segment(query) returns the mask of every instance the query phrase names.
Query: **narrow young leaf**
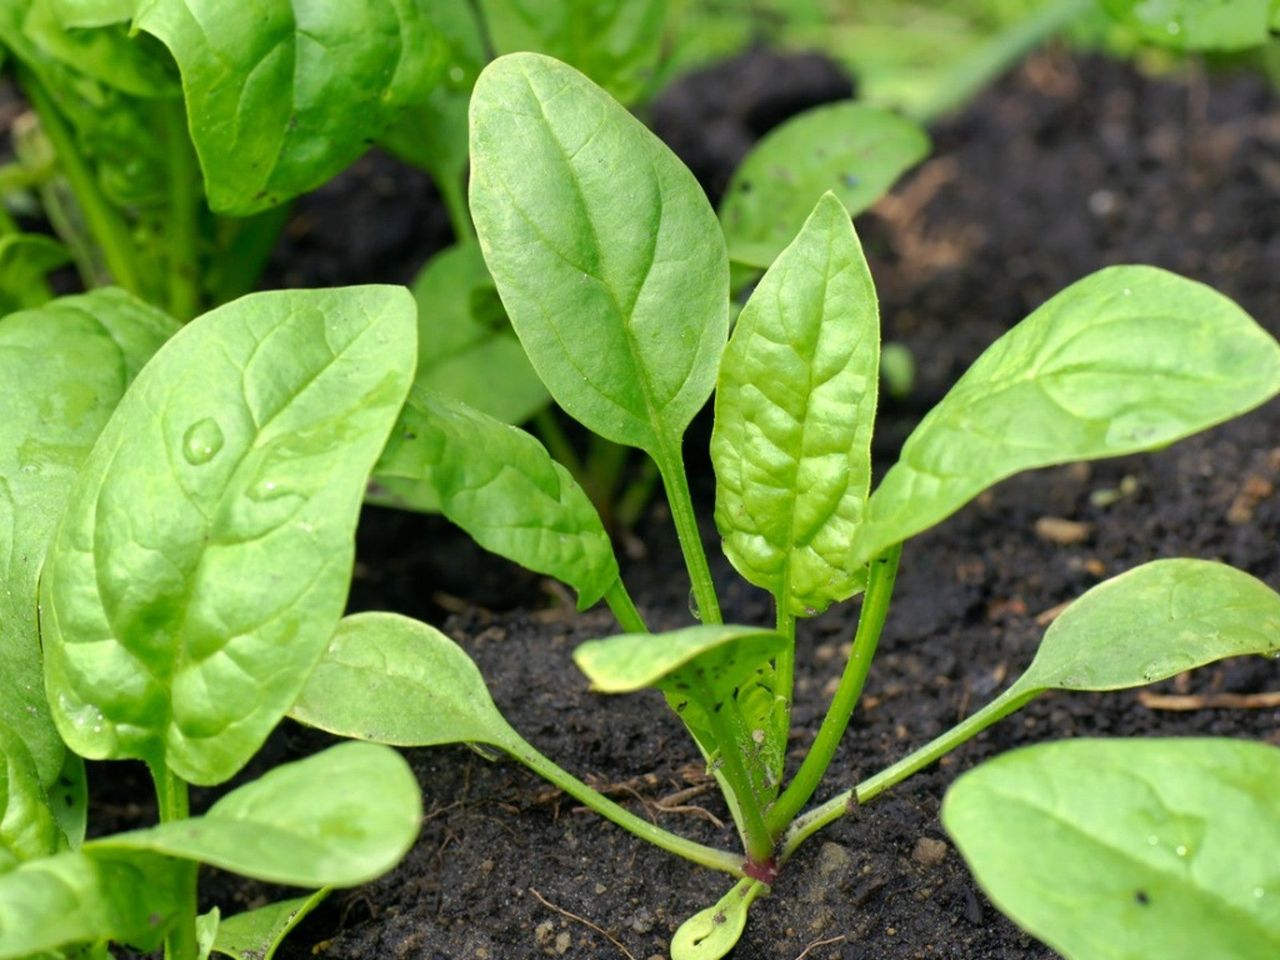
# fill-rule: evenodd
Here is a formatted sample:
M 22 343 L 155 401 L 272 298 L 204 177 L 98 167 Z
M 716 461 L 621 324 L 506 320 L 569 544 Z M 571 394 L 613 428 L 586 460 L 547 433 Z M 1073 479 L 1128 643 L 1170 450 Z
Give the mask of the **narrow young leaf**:
M 879 319 L 875 289 L 847 210 L 830 192 L 821 199 L 798 236 L 769 269 L 741 313 L 720 367 L 711 450 L 717 480 L 716 521 L 729 560 L 748 581 L 770 591 L 793 615 L 812 615 L 854 594 L 865 581 L 865 569 L 853 564 L 853 538 L 869 493 L 871 470 L 870 448 L 878 388 Z
M 439 497 L 442 513 L 469 533 L 481 545 L 529 569 L 555 577 L 578 590 L 581 610 L 599 601 L 618 578 L 618 567 L 609 538 L 591 501 L 564 467 L 553 460 L 537 440 L 523 431 L 469 408 L 465 404 L 414 388 L 375 471 L 377 475 L 428 482 Z
M 0 723 L 0 875 L 21 863 L 51 855 L 67 844 L 50 807 L 33 759 L 20 739 L 4 724 Z
M 716 218 L 695 178 L 657 138 L 608 95 L 571 67 L 537 54 L 511 54 L 491 62 L 477 82 L 471 105 L 471 208 L 485 257 L 513 324 L 533 364 L 559 404 L 591 430 L 615 442 L 666 453 L 677 449 L 680 435 L 711 392 L 728 331 L 728 261 Z
M 83 468 L 50 551 L 41 588 L 47 690 L 62 737 L 80 754 L 90 758 L 132 757 L 167 766 L 183 779 L 200 784 L 220 783 L 243 765 L 292 703 L 342 615 L 353 559 L 353 533 L 364 486 L 411 384 L 416 310 L 406 291 L 388 286 L 316 291 L 285 291 L 251 295 L 196 319 L 163 348 L 130 388 Z
M 740 881 L 713 906 L 698 912 L 683 922 L 670 943 L 671 960 L 720 960 L 734 948 L 745 928 L 749 908 L 756 898 L 765 888 L 764 884 L 748 878 Z
M 320 662 L 311 673 L 289 715 L 298 721 L 344 737 L 400 746 L 425 746 L 459 742 L 486 743 L 500 747 L 512 743 L 511 729 L 499 713 L 475 664 L 454 642 L 434 628 L 413 619 L 389 613 L 361 613 L 343 619 Z
M 359 156 L 406 106 L 427 95 L 443 66 L 443 42 L 419 0 L 347 0 L 341 3 L 282 0 L 257 6 L 249 16 L 241 5 L 208 0 L 141 0 L 133 26 L 158 38 L 171 52 L 181 71 L 192 139 L 200 159 L 210 205 L 215 211 L 244 217 L 320 185 Z
M 633 103 L 651 88 L 663 51 L 669 0 L 481 0 L 481 7 L 495 47 L 500 54 L 529 51 L 546 54 L 575 67 L 623 103 Z
M 759 268 L 767 268 L 798 232 L 814 204 L 826 191 L 832 191 L 855 216 L 883 196 L 903 172 L 921 160 L 929 150 L 929 137 L 917 124 L 893 113 L 851 101 L 813 108 L 784 123 L 761 140 L 735 171 L 721 204 L 720 218 L 733 261 Z
M 329 895 L 329 888 L 323 888 L 306 897 L 276 902 L 231 916 L 220 920 L 212 948 L 213 952 L 229 956 L 236 960 L 271 960 L 286 936 Z
M 419 354 L 415 384 L 431 393 L 461 401 L 480 412 L 507 423 L 521 424 L 549 403 L 548 391 L 538 378 L 505 316 L 485 317 L 476 309 L 486 290 L 496 300 L 489 274 L 477 244 L 470 243 L 451 247 L 431 259 L 415 281 L 412 288 L 419 312 Z
M 1266 744 L 1214 739 L 1160 740 L 1078 740 L 1039 745 L 1005 754 L 962 776 L 946 794 L 941 820 L 992 901 L 1018 924 L 1070 960 L 1126 960 L 1133 957 L 1191 960 L 1210 957 L 1268 960 L 1280 954 L 1280 807 L 1274 786 L 1280 781 L 1280 749 Z
M 1280 392 L 1280 346 L 1235 303 L 1201 284 L 1152 267 L 1124 266 L 1100 270 L 1057 294 L 989 348 L 913 431 L 895 464 L 868 501 L 867 519 L 858 533 L 856 559 L 862 564 L 886 548 L 940 522 L 985 488 L 1023 469 L 1156 449 L 1252 409 Z
M 87 842 L 83 850 L 89 854 L 149 853 L 194 860 L 264 881 L 301 887 L 354 886 L 374 878 L 396 865 L 417 838 L 422 812 L 421 797 L 415 776 L 399 752 L 377 744 L 346 742 L 302 760 L 280 766 L 218 800 L 204 815 Z
M 93 444 L 134 376 L 178 327 L 177 322 L 118 289 L 103 289 L 85 295 L 60 298 L 39 308 L 9 315 L 0 324 L 0 581 L 0 722 L 10 727 L 32 753 L 44 787 L 52 786 L 63 763 L 64 746 L 55 728 L 45 696 L 38 629 L 36 596 L 41 564 L 76 477 Z

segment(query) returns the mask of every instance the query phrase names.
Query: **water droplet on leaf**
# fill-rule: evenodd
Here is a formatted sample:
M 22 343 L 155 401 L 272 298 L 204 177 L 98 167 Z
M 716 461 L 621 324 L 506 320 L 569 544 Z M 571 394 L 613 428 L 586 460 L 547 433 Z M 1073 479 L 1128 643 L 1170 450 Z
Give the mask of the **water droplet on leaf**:
M 204 418 L 191 425 L 184 434 L 183 443 L 183 456 L 190 465 L 197 466 L 205 464 L 214 458 L 224 445 L 224 436 L 217 422 L 211 418 Z

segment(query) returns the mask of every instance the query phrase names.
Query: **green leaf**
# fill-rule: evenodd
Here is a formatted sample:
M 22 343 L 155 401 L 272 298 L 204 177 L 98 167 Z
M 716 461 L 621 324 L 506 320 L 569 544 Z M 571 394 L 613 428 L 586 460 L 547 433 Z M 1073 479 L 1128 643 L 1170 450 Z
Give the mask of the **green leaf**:
M 826 192 L 832 190 L 854 216 L 881 198 L 904 171 L 919 162 L 929 151 L 929 136 L 916 124 L 893 113 L 852 101 L 813 108 L 786 122 L 761 140 L 735 171 L 721 204 L 720 217 L 733 261 L 761 268 L 767 267 L 799 231 L 815 202 Z
M 51 855 L 66 845 L 66 841 L 50 806 L 33 759 L 18 736 L 4 724 L 0 724 L 0 875 L 24 862 Z
M 748 910 L 758 895 L 767 889 L 766 885 L 748 878 L 740 881 L 713 906 L 698 912 L 683 922 L 673 938 L 670 947 L 672 960 L 719 960 L 730 952 L 739 940 L 747 922 Z
M 320 185 L 362 154 L 405 108 L 427 94 L 443 66 L 443 44 L 421 0 L 348 0 L 342 3 L 283 0 L 258 5 L 249 17 L 240 5 L 211 0 L 142 0 L 133 25 L 155 36 L 168 47 L 180 69 L 192 136 L 203 169 L 210 206 L 217 212 L 244 216 L 264 209 Z
M 183 779 L 200 784 L 220 783 L 243 765 L 292 703 L 341 617 L 352 568 L 353 534 L 366 479 L 408 391 L 414 358 L 415 306 L 403 288 L 373 287 L 253 294 L 196 319 L 171 340 L 139 376 L 101 435 L 77 482 L 47 561 L 41 590 L 47 688 L 61 735 L 76 752 L 89 758 L 131 757 L 166 766 Z
M 36 603 L 41 564 L 80 468 L 131 380 L 178 326 L 173 320 L 118 289 L 104 289 L 80 296 L 64 297 L 36 309 L 11 314 L 0 321 L 0 574 L 4 587 L 0 592 L 0 716 L 30 750 L 46 789 L 54 783 L 63 764 L 64 746 L 55 728 L 45 696 Z
M 132 19 L 138 0 L 52 0 L 52 5 L 60 23 L 69 28 L 91 28 L 126 22 Z
M 1268 960 L 1280 954 L 1280 803 L 1274 786 L 1280 781 L 1280 749 L 1270 745 L 1219 739 L 1161 740 L 1074 740 L 1031 747 L 1000 756 L 961 777 L 946 795 L 941 819 L 986 892 L 1002 911 L 1069 960 L 1127 960 L 1135 957 L 1189 960 L 1211 957 Z
M 173 917 L 182 909 L 186 886 L 182 881 L 184 865 L 164 857 L 66 852 L 25 863 L 0 876 L 0 957 L 4 960 L 28 960 L 32 955 L 69 946 L 111 940 L 126 943 L 145 952 L 158 948 Z
M 594 84 L 568 66 L 535 54 L 513 54 L 492 62 L 477 81 L 471 112 L 471 207 L 484 255 L 513 324 L 536 370 L 559 404 L 591 430 L 615 442 L 661 452 L 669 463 L 685 428 L 710 394 L 728 331 L 728 263 L 715 217 L 693 176 L 650 131 Z
M 492 41 L 500 55 L 527 50 L 548 55 L 575 67 L 623 103 L 633 103 L 651 89 L 663 54 L 664 29 L 669 0 L 492 0 L 480 0 Z
M 50 271 L 69 262 L 70 254 L 64 246 L 52 238 L 38 234 L 19 234 L 0 236 L 0 318 L 17 310 L 36 308 L 51 299 L 51 292 L 44 278 Z
M 57 0 L 32 0 L 23 23 L 23 29 L 35 45 L 46 55 L 74 70 L 129 95 L 145 98 L 176 97 L 180 91 L 168 54 L 149 37 L 130 35 L 127 23 L 115 23 L 91 29 L 79 29 L 59 18 Z
M 610 541 L 591 501 L 568 472 L 530 434 L 471 409 L 464 404 L 414 388 L 374 473 L 429 482 L 440 498 L 440 507 L 445 516 L 463 528 L 482 546 L 529 569 L 555 577 L 578 590 L 580 610 L 597 603 L 618 579 L 618 567 Z
M 1280 391 L 1280 347 L 1241 308 L 1206 286 L 1152 267 L 1124 266 L 1100 270 L 1057 294 L 989 348 L 913 431 L 895 464 L 872 496 L 856 543 L 859 563 L 943 520 L 987 487 L 1021 470 L 1156 449 L 1254 408 Z
M 716 519 L 728 558 L 748 581 L 770 591 L 791 614 L 812 616 L 863 588 L 866 568 L 853 565 L 853 535 L 865 509 L 871 480 L 871 439 L 878 389 L 879 318 L 875 289 L 847 210 L 830 192 L 821 199 L 799 235 L 766 273 L 739 317 L 720 368 L 711 452 L 717 480 Z
M 87 828 L 88 802 L 88 788 L 85 764 L 81 757 L 69 751 L 65 753 L 63 767 L 53 784 L 47 788 L 49 805 L 71 849 L 78 850 L 84 844 Z
M 220 921 L 212 950 L 239 960 L 271 960 L 286 936 L 329 895 L 329 888 L 323 888 L 306 897 L 276 902 L 263 907 L 237 914 Z
M 432 393 L 461 401 L 480 412 L 508 423 L 521 424 L 549 403 L 549 397 L 503 313 L 496 323 L 476 311 L 477 301 L 486 290 L 492 295 L 493 286 L 478 246 L 467 243 L 447 249 L 430 260 L 412 286 L 419 313 L 419 355 L 415 384 Z
M 145 852 L 193 860 L 268 882 L 307 887 L 360 885 L 390 870 L 411 847 L 418 833 L 422 811 L 420 791 L 411 769 L 397 751 L 377 744 L 345 742 L 303 760 L 276 767 L 257 780 L 240 787 L 216 802 L 204 816 L 164 823 L 148 828 L 90 841 L 83 848 L 89 853 Z
M 1139 0 L 1103 0 L 1103 6 L 1112 16 L 1136 30 L 1148 42 L 1180 50 L 1236 51 L 1262 46 L 1269 39 L 1269 22 L 1272 17 L 1272 0 Z
M 462 742 L 509 746 L 518 740 L 498 711 L 475 664 L 454 642 L 434 628 L 410 618 L 388 613 L 361 613 L 343 619 L 323 657 L 311 673 L 289 715 L 296 720 L 341 736 L 401 746 L 426 746 Z

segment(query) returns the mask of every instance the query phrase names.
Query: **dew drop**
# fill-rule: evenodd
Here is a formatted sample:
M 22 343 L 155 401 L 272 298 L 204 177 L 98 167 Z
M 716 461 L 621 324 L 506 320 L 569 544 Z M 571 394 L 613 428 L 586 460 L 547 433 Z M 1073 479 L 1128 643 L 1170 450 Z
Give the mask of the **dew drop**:
M 1264 891 L 1262 887 L 1255 887 L 1252 892 L 1254 897 L 1260 899 L 1264 896 Z
M 1176 854 L 1180 857 L 1186 857 L 1189 851 L 1187 846 L 1179 844 L 1175 849 Z
M 183 455 L 187 462 L 194 466 L 206 464 L 214 458 L 224 445 L 224 436 L 217 422 L 211 418 L 204 418 L 191 425 L 184 434 L 183 443 Z
M 1131 296 L 1132 292 L 1130 288 L 1124 288 L 1123 292 L 1124 296 Z
M 1181 25 L 1175 21 L 1170 21 L 1165 28 L 1170 35 L 1178 35 L 1181 31 Z
M 689 610 L 694 619 L 701 622 L 702 618 L 695 591 L 691 588 L 688 597 L 688 604 Z
M 275 500 L 292 494 L 292 490 L 278 482 L 268 479 L 259 481 L 248 492 L 249 497 L 255 501 L 262 502 Z
M 1159 837 L 1153 834 L 1148 836 L 1147 841 L 1149 845 L 1154 846 L 1159 844 Z

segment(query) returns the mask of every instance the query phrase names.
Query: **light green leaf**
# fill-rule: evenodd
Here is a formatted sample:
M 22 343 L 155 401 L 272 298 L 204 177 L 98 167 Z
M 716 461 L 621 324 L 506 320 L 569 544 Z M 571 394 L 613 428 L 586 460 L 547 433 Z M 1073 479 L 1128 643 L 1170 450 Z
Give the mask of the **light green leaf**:
M 1274 788 L 1280 780 L 1280 749 L 1270 745 L 1219 739 L 1161 740 L 1074 740 L 1031 747 L 1000 756 L 961 777 L 946 795 L 941 819 L 986 892 L 1002 911 L 1069 960 L 1200 960 L 1207 957 L 1268 960 L 1280 954 L 1280 801 Z
M 811 616 L 856 593 L 865 583 L 865 568 L 852 564 L 853 535 L 865 507 L 871 480 L 871 439 L 878 389 L 879 318 L 875 288 L 846 209 L 830 192 L 821 199 L 799 235 L 770 268 L 741 313 L 720 368 L 711 454 L 717 478 L 716 521 L 729 560 L 748 581 L 770 591 L 791 614 Z
M 507 747 L 519 739 L 500 715 L 474 662 L 451 640 L 434 628 L 410 618 L 388 613 L 365 613 L 343 618 L 323 658 L 313 670 L 289 715 L 298 721 L 346 737 L 401 746 L 426 746 L 469 741 Z
M 1236 51 L 1262 46 L 1269 39 L 1269 21 L 1273 17 L 1271 0 L 1126 0 L 1103 0 L 1103 6 L 1112 16 L 1138 31 L 1145 41 L 1180 50 Z
M 702 191 L 690 173 L 651 132 L 600 89 L 570 67 L 536 54 L 513 54 L 492 62 L 477 81 L 471 108 L 471 206 L 484 254 L 510 318 L 536 370 L 562 407 L 596 433 L 616 442 L 662 453 L 669 464 L 685 427 L 709 397 L 728 330 L 728 263 L 718 225 Z
M 418 784 L 406 761 L 393 749 L 375 744 L 346 742 L 302 760 L 277 767 L 219 800 L 204 815 L 87 842 L 83 850 L 95 855 L 140 851 L 193 860 L 268 882 L 307 887 L 360 885 L 391 869 L 411 847 L 419 831 L 422 808 Z
M 50 806 L 33 759 L 20 739 L 4 724 L 0 723 L 0 875 L 24 862 L 51 855 L 67 844 Z
M 558 578 L 579 592 L 579 607 L 584 610 L 599 601 L 618 578 L 618 567 L 610 541 L 594 507 L 572 476 L 530 434 L 471 409 L 464 404 L 414 388 L 374 473 L 428 482 L 439 495 L 442 513 L 469 533 L 482 546 L 529 569 Z
M 0 577 L 0 664 L 0 720 L 15 732 L 33 756 L 43 785 L 51 788 L 63 764 L 64 747 L 52 720 L 44 689 L 36 603 L 41 564 L 82 463 L 133 377 L 178 327 L 176 322 L 118 289 L 104 289 L 80 296 L 64 297 L 36 309 L 11 314 L 0 321 Z
M 213 947 L 221 921 L 221 914 L 219 908 L 214 907 L 207 912 L 199 915 L 195 919 L 197 954 L 197 960 L 208 960 L 213 951 Z
M 347 0 L 341 4 L 317 0 L 275 0 L 257 5 L 249 17 L 240 5 L 213 0 L 141 0 L 133 25 L 155 36 L 169 48 L 181 71 L 192 137 L 203 169 L 210 206 L 218 212 L 243 216 L 265 209 L 321 184 L 357 158 L 387 128 L 403 108 L 427 95 L 443 66 L 444 45 L 421 0 Z
M 92 856 L 82 852 L 68 852 L 30 861 L 0 876 L 0 959 L 25 960 L 46 950 L 110 940 L 126 943 L 145 952 L 158 948 L 173 918 L 183 906 L 184 883 L 181 863 L 164 857 L 128 854 Z
M 353 532 L 366 479 L 408 391 L 414 358 L 415 306 L 403 288 L 374 287 L 253 294 L 198 318 L 172 339 L 139 376 L 105 429 L 80 475 L 47 561 L 41 590 L 47 688 L 61 735 L 75 751 L 89 758 L 131 757 L 166 766 L 189 783 L 220 783 L 243 765 L 292 703 L 341 617 L 352 568 Z
M 53 296 L 45 279 L 46 274 L 69 261 L 70 255 L 67 249 L 53 238 L 42 235 L 17 233 L 0 237 L 0 318 L 17 310 L 36 308 L 47 302 Z
M 479 308 L 486 294 L 496 301 L 493 285 L 477 245 L 465 244 L 449 248 L 432 259 L 414 282 L 413 291 L 419 313 L 419 356 L 415 383 L 431 393 L 462 401 L 480 412 L 508 423 L 522 423 L 549 403 L 549 397 L 503 313 L 489 318 Z
M 1201 284 L 1152 267 L 1128 266 L 1101 269 L 1057 294 L 989 348 L 913 431 L 899 457 L 867 504 L 867 519 L 858 534 L 856 555 L 859 563 L 941 521 L 984 489 L 1021 470 L 1156 449 L 1252 409 L 1280 391 L 1280 346 L 1235 303 Z
M 721 204 L 720 217 L 733 261 L 761 268 L 767 267 L 799 231 L 814 204 L 826 192 L 832 190 L 854 216 L 881 198 L 904 171 L 919 162 L 929 151 L 929 137 L 918 125 L 893 113 L 850 101 L 810 109 L 767 134 L 735 171 Z
M 212 950 L 239 960 L 271 960 L 286 936 L 329 895 L 329 888 L 323 888 L 306 897 L 282 901 L 231 916 L 220 921 Z
M 740 881 L 715 905 L 698 912 L 683 922 L 673 938 L 670 947 L 672 960 L 718 960 L 728 954 L 736 944 L 745 928 L 749 908 L 756 898 L 768 888 L 764 883 L 747 878 Z
M 81 757 L 68 751 L 64 756 L 63 768 L 52 785 L 47 788 L 48 803 L 71 849 L 78 850 L 84 842 L 87 829 L 88 801 L 88 788 L 85 764 Z
M 60 23 L 69 28 L 91 28 L 126 22 L 132 19 L 138 0 L 52 0 L 52 4 Z
M 662 57 L 668 0 L 489 0 L 481 0 L 481 8 L 498 54 L 530 51 L 548 55 L 575 67 L 623 103 L 633 103 L 651 89 Z
M 148 36 L 130 36 L 127 23 L 116 23 L 89 29 L 79 29 L 59 18 L 59 0 L 32 0 L 22 27 L 34 44 L 46 55 L 74 70 L 129 95 L 145 98 L 176 97 L 180 91 L 168 54 Z

